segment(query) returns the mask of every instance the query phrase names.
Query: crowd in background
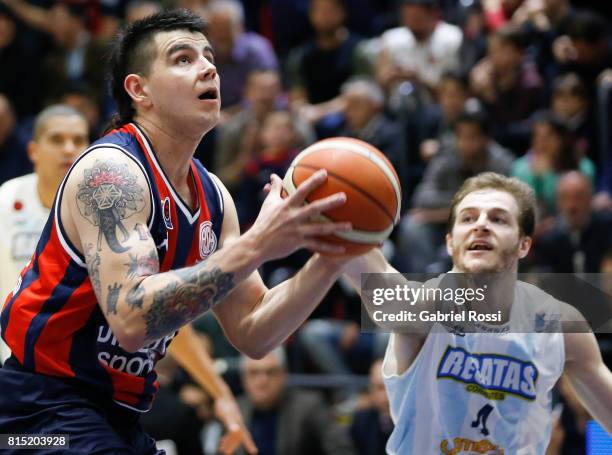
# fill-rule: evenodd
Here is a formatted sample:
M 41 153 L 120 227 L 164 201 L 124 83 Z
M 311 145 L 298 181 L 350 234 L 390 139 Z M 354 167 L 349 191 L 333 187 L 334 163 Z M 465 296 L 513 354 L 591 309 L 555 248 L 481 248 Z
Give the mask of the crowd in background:
M 612 272 L 612 35 L 612 3 L 593 0 L 223 0 L 0 0 L 0 184 L 33 171 L 28 151 L 35 115 L 50 104 L 64 103 L 80 111 L 88 121 L 91 142 L 100 137 L 115 109 L 108 87 L 105 61 L 112 38 L 124 25 L 166 7 L 185 7 L 199 13 L 208 21 L 207 36 L 215 51 L 215 62 L 221 81 L 222 120 L 200 145 L 195 156 L 222 179 L 234 197 L 243 231 L 254 221 L 264 196 L 262 189 L 272 172 L 282 175 L 301 148 L 332 135 L 360 138 L 379 148 L 396 167 L 403 189 L 403 217 L 383 251 L 401 272 L 446 272 L 451 264 L 443 243 L 451 198 L 465 179 L 486 170 L 514 176 L 531 185 L 537 198 L 538 216 L 534 246 L 521 271 L 568 273 Z M 262 454 L 381 454 L 392 427 L 378 360 L 385 353 L 386 334 L 360 333 L 360 302 L 357 295 L 340 281 L 301 329 L 288 341 L 285 351 L 277 350 L 259 362 L 239 357 L 212 316 L 205 316 L 194 323 L 234 391 L 244 391 L 241 407 Z M 145 427 L 158 439 L 174 439 L 180 454 L 214 453 L 219 427 L 211 423 L 210 400 L 169 360 L 160 366 L 160 393 L 153 411 L 144 418 Z M 549 454 L 583 454 L 586 413 L 564 383 L 557 388 L 563 411 L 553 434 Z M 272 285 L 289 277 L 309 256 L 303 252 L 263 266 L 262 277 Z M 598 337 L 609 367 L 612 348 L 609 337 Z M 324 391 L 323 398 L 296 385 Z

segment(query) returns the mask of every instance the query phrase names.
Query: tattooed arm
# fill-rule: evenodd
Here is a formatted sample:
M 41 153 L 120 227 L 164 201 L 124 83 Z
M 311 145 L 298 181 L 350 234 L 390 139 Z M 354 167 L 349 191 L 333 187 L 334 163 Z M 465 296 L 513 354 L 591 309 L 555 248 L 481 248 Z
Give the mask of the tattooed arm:
M 308 222 L 311 217 L 343 203 L 344 197 L 332 196 L 307 206 L 303 204 L 307 195 L 324 181 L 326 175 L 320 174 L 308 180 L 290 197 L 282 199 L 280 195 L 280 180 L 265 202 L 261 214 L 251 230 L 241 237 L 237 236 L 237 226 L 224 225 L 222 234 L 223 250 L 212 255 L 205 261 L 191 267 L 160 273 L 156 247 L 146 227 L 151 210 L 150 190 L 146 178 L 139 166 L 131 159 L 115 149 L 99 149 L 91 152 L 72 169 L 61 202 L 61 218 L 69 238 L 85 256 L 91 281 L 101 307 L 113 332 L 124 349 L 134 351 L 178 329 L 218 303 L 233 289 L 252 274 L 265 261 L 282 257 L 303 246 L 332 251 L 338 247 L 323 243 L 313 237 L 345 229 L 342 224 Z M 247 301 L 254 305 L 257 298 L 253 295 Z

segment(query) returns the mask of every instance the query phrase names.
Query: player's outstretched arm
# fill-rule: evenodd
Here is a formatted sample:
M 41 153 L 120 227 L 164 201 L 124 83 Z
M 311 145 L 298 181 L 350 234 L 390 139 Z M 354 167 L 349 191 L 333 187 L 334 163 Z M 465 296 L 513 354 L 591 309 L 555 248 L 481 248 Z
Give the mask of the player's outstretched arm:
M 604 364 L 595 336 L 591 333 L 565 333 L 564 338 L 566 357 L 565 372 L 579 399 L 592 416 L 612 435 L 612 373 Z M 571 309 L 574 314 L 569 320 L 575 321 L 584 320 L 582 316 L 575 310 Z
M 85 256 L 90 277 L 100 305 L 115 336 L 125 350 L 134 351 L 175 331 L 221 301 L 240 283 L 248 277 L 264 262 L 285 256 L 302 247 L 334 249 L 313 238 L 317 235 L 327 234 L 347 227 L 338 223 L 315 224 L 309 221 L 313 216 L 344 203 L 345 196 L 334 195 L 307 206 L 302 205 L 306 196 L 326 179 L 326 174 L 319 173 L 310 178 L 296 192 L 286 199 L 280 198 L 280 189 L 268 196 L 261 214 L 252 228 L 245 235 L 227 240 L 225 222 L 221 236 L 223 249 L 213 254 L 205 261 L 191 267 L 160 273 L 156 246 L 147 227 L 151 210 L 150 190 L 144 173 L 136 162 L 115 149 L 99 149 L 91 152 L 78 162 L 69 177 L 61 202 L 61 217 L 69 238 Z

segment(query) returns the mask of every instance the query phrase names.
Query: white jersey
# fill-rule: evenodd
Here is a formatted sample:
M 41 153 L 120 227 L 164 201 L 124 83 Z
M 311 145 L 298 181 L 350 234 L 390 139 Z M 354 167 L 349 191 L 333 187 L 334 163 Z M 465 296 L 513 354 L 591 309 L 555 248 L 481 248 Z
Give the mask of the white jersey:
M 0 237 L 0 308 L 4 303 L 5 299 L 15 286 L 20 272 L 28 262 L 36 247 L 39 238 L 49 215 L 50 210 L 42 205 L 38 195 L 37 188 L 38 176 L 33 173 L 10 180 L 0 186 L 0 218 L 3 228 Z M 8 354 L 5 344 L 0 340 L 0 357 L 3 361 Z
M 557 301 L 533 285 L 517 282 L 515 300 L 509 323 L 490 327 L 490 333 L 467 333 L 453 332 L 440 324 L 435 325 L 410 367 L 398 376 L 395 345 L 398 335 L 392 334 L 383 365 L 383 372 L 395 428 L 387 444 L 389 454 L 500 455 L 543 455 L 548 445 L 551 431 L 551 391 L 563 372 L 565 360 L 563 333 L 537 333 L 547 330 L 546 321 L 558 321 L 560 311 Z M 512 325 L 520 319 L 522 328 L 525 317 L 532 321 L 533 333 L 510 333 Z

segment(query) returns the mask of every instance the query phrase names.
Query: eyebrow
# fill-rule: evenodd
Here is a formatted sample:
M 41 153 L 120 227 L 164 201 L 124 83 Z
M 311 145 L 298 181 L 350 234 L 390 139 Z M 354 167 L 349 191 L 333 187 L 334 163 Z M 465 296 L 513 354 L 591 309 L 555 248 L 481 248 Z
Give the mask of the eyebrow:
M 197 53 L 197 48 L 191 44 L 185 43 L 178 43 L 171 46 L 165 54 L 169 56 L 175 53 L 185 50 L 196 50 Z M 215 54 L 213 49 L 210 45 L 206 45 L 203 50 L 203 52 L 210 52 L 214 58 Z
M 495 211 L 502 212 L 506 214 L 511 214 L 511 212 L 503 208 L 499 207 L 491 207 L 493 208 L 485 209 L 487 211 Z M 462 213 L 466 211 L 482 210 L 480 208 L 476 207 L 463 207 L 458 213 Z

